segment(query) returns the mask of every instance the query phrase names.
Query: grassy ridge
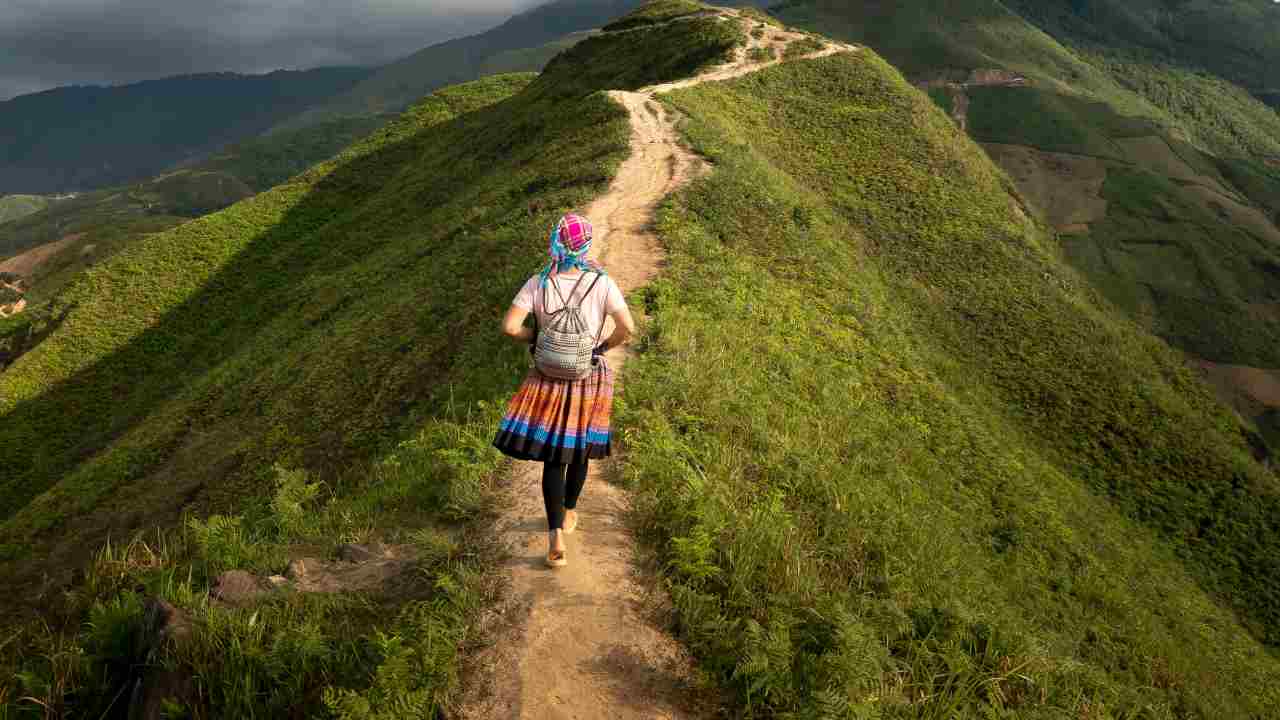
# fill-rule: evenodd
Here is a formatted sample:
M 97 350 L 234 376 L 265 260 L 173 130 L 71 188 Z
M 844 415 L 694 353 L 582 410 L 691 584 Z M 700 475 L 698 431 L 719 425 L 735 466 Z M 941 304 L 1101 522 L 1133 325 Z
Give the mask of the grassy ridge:
M 659 221 L 671 267 L 643 297 L 652 320 L 639 361 L 628 366 L 625 476 L 637 487 L 643 524 L 666 565 L 682 633 L 709 669 L 734 689 L 743 715 L 821 717 L 1263 717 L 1276 705 L 1280 664 L 1262 645 L 1278 641 L 1276 479 L 1250 461 L 1236 425 L 1168 349 L 1122 320 L 1059 261 L 1042 231 L 1017 215 L 1004 176 L 927 101 L 871 53 L 782 66 L 738 81 L 676 92 L 670 102 L 690 117 L 686 136 L 718 169 L 667 205 Z
M 379 355 L 376 343 L 348 345 L 344 354 L 322 349 L 331 331 L 311 329 L 360 297 L 374 296 L 385 305 L 379 322 L 400 322 L 400 329 L 379 341 L 386 344 L 408 330 L 427 336 L 449 318 L 422 325 L 407 304 L 420 287 L 386 286 L 371 269 L 351 268 L 352 262 L 427 262 L 408 242 L 393 256 L 376 256 L 377 247 L 411 227 L 404 203 L 429 199 L 430 188 L 394 193 L 384 188 L 425 143 L 436 149 L 444 139 L 421 130 L 501 98 L 530 81 L 527 76 L 506 77 L 435 96 L 362 145 L 284 186 L 229 210 L 136 243 L 105 265 L 91 271 L 56 301 L 70 311 L 58 332 L 2 375 L 5 442 L 0 442 L 6 469 L 3 499 L 7 538 L 58 525 L 66 513 L 86 512 L 115 488 L 147 476 L 169 453 L 205 433 L 225 432 L 228 418 L 255 425 L 256 454 L 234 443 L 204 449 L 207 479 L 231 483 L 239 467 L 242 482 L 263 471 L 275 453 L 300 463 L 302 453 L 285 451 L 308 429 L 322 428 L 347 412 L 338 399 L 368 375 L 354 375 L 342 363 L 370 357 L 422 367 L 424 359 L 397 352 Z M 351 432 L 346 448 L 368 439 L 350 428 L 361 420 L 351 418 L 308 439 L 321 447 L 338 432 Z M 371 211 L 360 203 L 383 197 L 381 230 L 354 231 Z M 35 509 L 25 502 L 56 485 L 79 499 L 68 505 L 49 497 Z M 295 370 L 302 357 L 332 360 L 310 370 L 314 385 L 296 384 Z M 341 321 L 376 333 L 360 312 Z M 332 238 L 343 238 L 347 245 L 324 242 L 321 228 L 328 224 Z M 387 371 L 387 380 L 404 384 L 411 373 Z M 386 412 L 385 399 L 379 424 L 406 411 Z M 428 207 L 443 213 L 443 197 Z M 363 372 L 380 370 L 361 360 Z M 280 354 L 280 347 L 294 347 L 294 354 Z M 466 129 L 454 126 L 451 141 Z M 413 344 L 429 356 L 431 346 Z M 476 172 L 470 164 L 454 172 Z M 294 391 L 272 392 L 282 384 Z M 381 296 L 369 287 L 385 286 Z M 25 520 L 11 517 L 24 509 Z M 240 392 L 227 394 L 228 383 Z
M 597 90 L 651 84 L 724 57 L 698 43 L 721 32 L 695 27 L 666 41 L 654 31 L 574 50 L 596 73 L 562 61 L 531 85 L 529 76 L 496 78 L 442 91 L 340 157 L 251 200 L 133 245 L 68 289 L 59 300 L 71 312 L 50 337 L 0 377 L 6 559 L 0 569 L 6 583 L 37 582 L 41 571 L 73 565 L 102 534 L 163 522 L 184 506 L 197 516 L 156 540 L 101 552 L 81 582 L 53 588 L 52 630 L 31 622 L 7 638 L 0 674 L 0 717 L 38 708 L 24 694 L 69 714 L 100 715 L 137 674 L 137 649 L 129 645 L 142 618 L 136 587 L 174 602 L 200 621 L 196 639 L 165 656 L 194 677 L 198 690 L 187 706 L 202 716 L 240 717 L 283 710 L 350 718 L 432 717 L 452 684 L 469 617 L 488 592 L 480 573 L 495 553 L 455 521 L 476 517 L 488 503 L 483 491 L 500 458 L 489 446 L 496 417 L 528 362 L 522 349 L 499 341 L 494 323 L 516 287 L 537 267 L 545 230 L 557 213 L 582 205 L 604 189 L 629 149 L 627 113 Z M 416 570 L 386 593 L 332 599 L 284 594 L 249 612 L 214 606 L 205 597 L 209 577 L 231 566 L 278 574 L 288 556 L 331 553 L 336 543 L 373 538 L 408 543 L 420 552 Z M 637 71 L 641 51 L 666 47 L 669 62 Z M 610 65 L 628 72 L 622 81 L 600 71 Z

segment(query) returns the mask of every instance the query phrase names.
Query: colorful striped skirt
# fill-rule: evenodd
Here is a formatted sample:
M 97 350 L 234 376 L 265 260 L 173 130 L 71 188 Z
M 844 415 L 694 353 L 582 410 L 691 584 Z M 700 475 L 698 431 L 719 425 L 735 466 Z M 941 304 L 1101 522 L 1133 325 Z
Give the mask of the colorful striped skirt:
M 607 457 L 611 454 L 611 417 L 615 377 L 602 358 L 590 376 L 579 380 L 562 380 L 545 377 L 533 368 L 511 401 L 493 445 L 506 455 L 517 459 L 568 464 Z

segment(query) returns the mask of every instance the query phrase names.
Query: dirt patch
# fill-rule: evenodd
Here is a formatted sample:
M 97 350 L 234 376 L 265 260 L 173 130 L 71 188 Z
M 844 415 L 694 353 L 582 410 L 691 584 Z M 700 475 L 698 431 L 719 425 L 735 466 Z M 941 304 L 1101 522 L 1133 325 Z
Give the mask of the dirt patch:
M 15 256 L 0 263 L 0 272 L 7 272 L 29 277 L 39 266 L 70 245 L 84 237 L 83 233 L 67 235 L 60 240 L 34 248 L 22 254 Z
M 1107 175 L 1106 163 L 1097 158 L 1061 153 L 1044 152 L 1027 146 L 990 143 L 983 143 L 988 155 L 1010 175 L 1021 194 L 1039 210 L 1046 221 L 1060 232 L 1080 232 L 1082 227 L 1087 231 L 1089 224 L 1100 221 L 1106 217 L 1108 203 L 1101 195 Z
M 497 536 L 511 551 L 505 568 L 510 584 L 508 607 L 495 609 L 484 626 L 497 625 L 485 650 L 472 659 L 469 679 L 450 716 L 464 718 L 591 718 L 638 719 L 711 717 L 718 711 L 719 699 L 700 687 L 697 670 L 682 646 L 666 632 L 651 610 L 655 597 L 635 563 L 636 549 L 627 521 L 628 495 L 604 480 L 603 463 L 593 463 L 579 510 L 579 531 L 566 537 L 569 566 L 553 571 L 543 565 L 548 541 L 540 490 L 540 466 L 535 463 L 517 463 L 508 495 L 510 504 L 496 525 Z M 645 284 L 657 274 L 663 261 L 661 246 L 651 227 L 660 201 L 708 167 L 704 161 L 679 144 L 675 117 L 652 98 L 656 94 L 708 82 L 728 80 L 778 64 L 781 60 L 752 62 L 752 51 L 761 48 L 781 49 L 806 36 L 767 26 L 762 34 L 738 50 L 733 61 L 695 78 L 630 92 L 609 93 L 630 114 L 632 155 L 622 166 L 609 191 L 585 211 L 596 227 L 594 253 L 626 293 Z M 804 60 L 855 50 L 852 46 L 830 45 Z M 608 362 L 620 373 L 627 357 L 619 348 L 608 355 Z M 726 21 L 740 21 L 737 11 L 718 11 Z
M 1217 392 L 1220 398 L 1250 417 L 1258 415 L 1269 409 L 1280 408 L 1280 370 L 1214 363 L 1206 360 L 1197 360 L 1194 365 L 1199 368 L 1208 382 Z
M 26 308 L 28 303 L 25 299 L 20 299 L 15 303 L 6 306 L 0 307 L 0 317 L 6 318 L 14 316 L 23 312 Z
M 1280 303 L 1254 303 L 1249 306 L 1250 315 L 1255 319 L 1262 322 L 1280 322 Z

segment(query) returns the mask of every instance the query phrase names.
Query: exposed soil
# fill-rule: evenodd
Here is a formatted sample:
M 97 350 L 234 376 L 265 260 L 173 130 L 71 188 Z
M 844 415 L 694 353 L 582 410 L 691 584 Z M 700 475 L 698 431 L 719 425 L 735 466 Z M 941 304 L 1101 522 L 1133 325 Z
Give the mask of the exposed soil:
M 1021 194 L 1043 213 L 1044 220 L 1060 232 L 1068 233 L 1086 231 L 1089 224 L 1103 220 L 1106 216 L 1108 203 L 1102 196 L 1102 189 L 1107 176 L 1106 162 L 1096 158 L 1062 153 L 1045 152 L 1026 146 L 991 143 L 982 143 L 988 155 L 1010 175 Z
M 566 537 L 569 567 L 552 570 L 544 566 L 548 531 L 541 498 L 539 463 L 517 463 L 509 489 L 510 503 L 495 528 L 512 553 L 504 568 L 510 579 L 510 606 L 493 611 L 487 623 L 493 639 L 476 659 L 453 716 L 465 718 L 585 718 L 638 719 L 707 717 L 720 705 L 714 694 L 698 686 L 696 669 L 682 646 L 661 627 L 652 609 L 661 605 L 635 563 L 636 550 L 627 520 L 628 494 L 603 479 L 608 465 L 593 463 L 579 509 L 579 531 Z M 610 95 L 631 113 L 633 155 L 623 164 L 610 190 L 586 210 L 596 229 L 595 254 L 626 293 L 645 284 L 657 274 L 663 261 L 663 250 L 651 227 L 660 201 L 706 168 L 704 161 L 679 144 L 675 117 L 652 96 L 702 83 L 732 79 L 779 63 L 749 61 L 751 49 L 772 46 L 780 57 L 787 44 L 805 36 L 766 26 L 764 35 L 738 51 L 732 62 L 692 79 L 629 92 L 614 92 Z M 626 354 L 616 348 L 607 358 L 617 373 L 625 366 Z M 851 46 L 832 45 L 806 59 L 857 50 Z M 742 21 L 736 11 L 718 11 L 728 21 Z
M 46 261 L 68 246 L 84 237 L 83 233 L 69 235 L 57 241 L 34 248 L 22 254 L 0 262 L 0 272 L 12 273 L 26 277 L 30 277 L 37 268 Z
M 1198 359 L 1195 364 L 1202 372 L 1209 383 L 1218 392 L 1218 396 L 1249 416 L 1256 415 L 1268 409 L 1280 408 L 1280 370 L 1258 368 L 1245 366 L 1220 364 Z

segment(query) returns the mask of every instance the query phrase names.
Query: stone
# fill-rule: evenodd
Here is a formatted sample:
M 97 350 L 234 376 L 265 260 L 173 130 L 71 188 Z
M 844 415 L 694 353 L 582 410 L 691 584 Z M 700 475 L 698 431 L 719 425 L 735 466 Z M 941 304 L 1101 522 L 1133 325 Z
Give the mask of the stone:
M 305 580 L 310 571 L 321 566 L 322 562 L 314 558 L 299 558 L 290 562 L 285 573 L 285 577 L 290 580 L 297 582 Z
M 359 563 L 369 562 L 386 559 L 388 555 L 387 549 L 380 543 L 375 542 L 367 545 L 357 544 L 345 544 L 338 547 L 337 552 L 338 558 L 346 562 Z
M 217 577 L 209 595 L 216 600 L 229 605 L 240 606 L 250 604 L 274 589 L 270 583 L 249 572 L 241 570 L 235 570 L 222 573 Z

